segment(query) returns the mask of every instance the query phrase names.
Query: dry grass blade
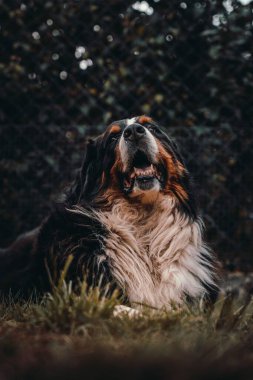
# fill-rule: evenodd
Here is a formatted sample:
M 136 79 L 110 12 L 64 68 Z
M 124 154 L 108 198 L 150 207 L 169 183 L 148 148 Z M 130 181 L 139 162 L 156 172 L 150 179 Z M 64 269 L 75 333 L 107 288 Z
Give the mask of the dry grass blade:
M 225 328 L 230 324 L 232 319 L 233 319 L 233 311 L 234 293 L 230 291 L 228 291 L 223 303 L 220 314 L 217 320 L 216 324 L 216 328 L 217 330 Z

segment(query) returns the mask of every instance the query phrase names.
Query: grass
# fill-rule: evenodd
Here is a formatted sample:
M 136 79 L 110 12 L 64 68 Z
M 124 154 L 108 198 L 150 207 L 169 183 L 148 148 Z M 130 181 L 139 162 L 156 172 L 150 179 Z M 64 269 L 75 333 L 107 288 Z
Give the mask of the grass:
M 144 307 L 140 316 L 131 319 L 126 315 L 115 317 L 113 311 L 120 301 L 116 292 L 109 296 L 107 289 L 87 289 L 85 282 L 81 283 L 77 292 L 73 291 L 71 283 L 66 283 L 63 276 L 51 293 L 39 300 L 34 296 L 28 301 L 10 298 L 0 303 L 0 379 L 31 379 L 54 378 L 81 378 L 85 373 L 85 378 L 104 378 L 107 372 L 113 378 L 149 378 L 160 379 L 167 378 L 186 379 L 209 378 L 216 379 L 253 378 L 253 302 L 250 295 L 246 293 L 241 301 L 231 292 L 221 295 L 215 305 L 207 310 L 201 302 L 190 307 L 173 308 L 169 311 Z

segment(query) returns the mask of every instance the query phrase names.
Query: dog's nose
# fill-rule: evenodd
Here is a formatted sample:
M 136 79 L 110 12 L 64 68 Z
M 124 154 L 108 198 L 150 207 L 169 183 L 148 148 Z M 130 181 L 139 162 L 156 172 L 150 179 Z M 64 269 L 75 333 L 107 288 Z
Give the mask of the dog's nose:
M 142 125 L 135 123 L 126 127 L 123 134 L 125 139 L 131 141 L 135 141 L 140 139 L 146 134 L 145 129 Z

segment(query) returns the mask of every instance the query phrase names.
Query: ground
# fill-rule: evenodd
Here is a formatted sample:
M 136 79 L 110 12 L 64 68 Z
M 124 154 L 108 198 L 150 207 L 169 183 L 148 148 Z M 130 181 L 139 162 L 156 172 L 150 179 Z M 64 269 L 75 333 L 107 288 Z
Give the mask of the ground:
M 131 319 L 126 316 L 114 317 L 113 312 L 118 302 L 117 293 L 109 297 L 98 289 L 87 291 L 85 283 L 80 284 L 79 295 L 73 292 L 71 285 L 63 281 L 49 294 L 42 299 L 33 298 L 22 302 L 19 297 L 2 300 L 0 307 L 0 380 L 19 379 L 78 379 L 82 378 L 89 379 L 168 379 L 253 379 L 253 303 L 251 299 L 252 276 L 238 273 L 228 276 L 224 290 L 213 307 L 206 308 L 201 302 L 190 307 L 174 308 L 169 311 L 159 311 L 148 308 L 144 309 L 141 316 Z

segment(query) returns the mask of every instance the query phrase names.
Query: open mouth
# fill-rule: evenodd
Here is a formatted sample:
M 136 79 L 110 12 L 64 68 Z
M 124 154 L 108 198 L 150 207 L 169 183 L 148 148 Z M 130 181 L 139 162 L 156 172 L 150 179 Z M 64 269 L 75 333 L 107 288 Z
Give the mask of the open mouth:
M 135 155 L 132 162 L 131 169 L 125 174 L 124 179 L 124 190 L 130 193 L 136 184 L 139 188 L 143 190 L 148 190 L 152 189 L 157 181 L 162 182 L 163 180 L 163 176 L 161 170 L 159 170 L 158 166 L 153 163 L 151 163 L 145 153 L 139 150 Z

